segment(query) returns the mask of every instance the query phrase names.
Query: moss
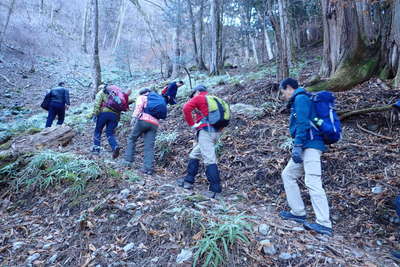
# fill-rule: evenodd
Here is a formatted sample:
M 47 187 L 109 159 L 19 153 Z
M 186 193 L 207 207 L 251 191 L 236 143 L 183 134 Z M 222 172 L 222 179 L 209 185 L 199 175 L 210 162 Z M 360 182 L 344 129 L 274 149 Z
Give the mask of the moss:
M 389 66 L 385 66 L 380 72 L 378 76 L 380 79 L 384 80 L 389 79 L 390 75 L 390 71 L 388 67 Z
M 23 133 L 26 134 L 32 135 L 40 132 L 43 130 L 40 128 L 34 128 L 36 127 L 28 129 L 26 132 Z
M 0 145 L 0 150 L 6 150 L 10 149 L 12 143 L 10 139 L 8 142 L 7 140 L 7 142 Z

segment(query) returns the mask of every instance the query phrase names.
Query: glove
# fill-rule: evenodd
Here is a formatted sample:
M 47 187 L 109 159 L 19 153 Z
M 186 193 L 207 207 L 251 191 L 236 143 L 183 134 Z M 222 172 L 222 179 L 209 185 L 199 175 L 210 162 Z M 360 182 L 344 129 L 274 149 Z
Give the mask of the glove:
M 303 150 L 302 145 L 294 145 L 294 146 L 292 150 L 292 158 L 294 162 L 298 164 L 303 162 L 302 155 Z
M 190 127 L 193 129 L 197 129 L 197 127 L 198 127 L 203 123 L 199 122 Z

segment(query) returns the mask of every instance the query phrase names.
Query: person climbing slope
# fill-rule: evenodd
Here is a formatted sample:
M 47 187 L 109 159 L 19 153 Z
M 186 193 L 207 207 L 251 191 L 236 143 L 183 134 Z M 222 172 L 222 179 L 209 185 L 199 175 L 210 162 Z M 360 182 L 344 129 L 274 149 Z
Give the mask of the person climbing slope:
M 65 86 L 65 82 L 60 82 L 57 87 L 54 88 L 49 91 L 46 96 L 48 102 L 46 107 L 43 107 L 48 110 L 48 115 L 46 123 L 46 127 L 51 127 L 54 120 L 57 115 L 57 125 L 61 125 L 64 123 L 65 115 L 65 111 L 69 109 L 70 104 L 70 100 L 69 91 Z
M 161 94 L 164 98 L 167 104 L 172 105 L 176 104 L 176 97 L 179 86 L 180 87 L 184 85 L 184 83 L 183 81 L 180 81 L 176 82 L 172 82 L 162 90 Z

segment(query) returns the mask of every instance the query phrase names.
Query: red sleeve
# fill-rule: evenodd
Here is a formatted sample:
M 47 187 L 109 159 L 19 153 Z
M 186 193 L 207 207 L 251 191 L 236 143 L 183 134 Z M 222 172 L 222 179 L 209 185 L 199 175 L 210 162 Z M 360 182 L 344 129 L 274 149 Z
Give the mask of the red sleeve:
M 184 118 L 187 123 L 190 127 L 194 125 L 195 123 L 193 119 L 192 113 L 195 108 L 196 108 L 197 104 L 197 97 L 194 97 L 183 106 L 183 112 Z

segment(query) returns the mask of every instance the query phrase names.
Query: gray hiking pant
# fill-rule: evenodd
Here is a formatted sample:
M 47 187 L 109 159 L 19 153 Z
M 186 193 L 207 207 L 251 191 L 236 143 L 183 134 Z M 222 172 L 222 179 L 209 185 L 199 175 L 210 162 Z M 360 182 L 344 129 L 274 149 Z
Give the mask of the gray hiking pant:
M 144 168 L 147 170 L 153 170 L 154 156 L 154 149 L 157 130 L 158 126 L 148 122 L 142 120 L 138 120 L 133 127 L 130 135 L 128 139 L 128 143 L 127 148 L 125 155 L 125 160 L 129 162 L 133 162 L 136 148 L 136 142 L 139 137 L 143 134 L 144 138 Z

